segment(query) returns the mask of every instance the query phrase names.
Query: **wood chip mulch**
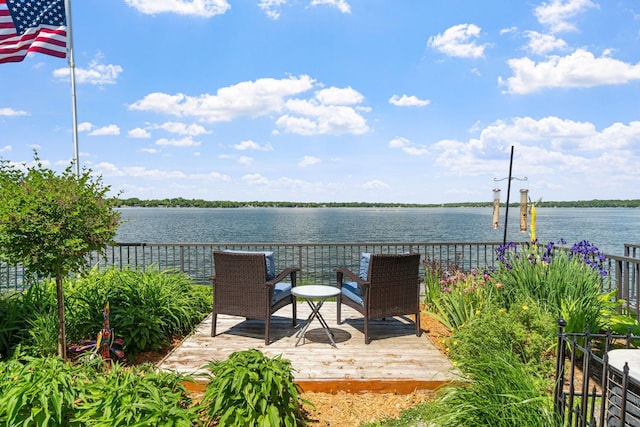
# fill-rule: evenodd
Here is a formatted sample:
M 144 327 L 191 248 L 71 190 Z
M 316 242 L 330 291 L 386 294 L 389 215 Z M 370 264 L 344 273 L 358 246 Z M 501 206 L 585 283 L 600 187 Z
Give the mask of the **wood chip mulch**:
M 398 417 L 402 411 L 431 399 L 436 395 L 432 391 L 418 391 L 408 394 L 372 393 L 349 394 L 342 392 L 337 394 L 319 393 L 304 393 L 300 396 L 312 403 L 316 407 L 304 406 L 310 426 L 328 426 L 355 427 L 365 423 L 369 423 Z M 450 334 L 449 330 L 438 321 L 423 312 L 421 316 L 421 327 L 423 331 L 443 354 L 447 354 L 446 340 Z
M 409 394 L 377 393 L 363 393 L 353 394 L 342 392 L 336 394 L 312 392 L 302 393 L 300 397 L 312 403 L 304 407 L 309 426 L 326 426 L 355 427 L 365 423 L 369 423 L 398 417 L 402 411 L 433 398 L 435 394 L 430 391 L 418 390 Z M 421 316 L 421 326 L 423 331 L 443 354 L 447 355 L 446 339 L 449 335 L 448 329 L 435 319 L 427 315 L 423 312 Z M 148 352 L 137 356 L 134 364 L 138 365 L 146 362 L 151 363 L 157 363 L 174 347 L 180 344 L 180 338 L 175 338 L 170 347 L 154 352 Z

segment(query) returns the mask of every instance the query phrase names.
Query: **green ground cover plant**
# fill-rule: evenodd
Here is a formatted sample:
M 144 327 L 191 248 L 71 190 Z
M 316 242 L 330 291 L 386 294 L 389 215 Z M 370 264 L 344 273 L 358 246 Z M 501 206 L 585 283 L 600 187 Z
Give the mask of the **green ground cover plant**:
M 304 424 L 298 390 L 294 383 L 293 370 L 289 361 L 280 357 L 267 358 L 258 350 L 252 349 L 233 353 L 227 360 L 210 362 L 207 366 L 211 374 L 202 402 L 203 407 L 208 419 L 221 425 L 254 427 L 276 427 L 281 426 L 292 427 Z
M 227 360 L 210 362 L 207 366 L 212 376 L 201 401 L 193 400 L 185 385 L 193 378 L 178 373 L 160 371 L 150 364 L 126 367 L 117 362 L 107 363 L 99 358 L 83 357 L 72 363 L 56 356 L 34 357 L 17 353 L 10 359 L 0 363 L 0 425 L 13 426 L 86 427 L 174 426 L 179 427 L 202 426 L 281 426 L 292 427 L 305 425 L 302 403 L 307 403 L 300 398 L 294 380 L 290 362 L 280 357 L 268 358 L 256 349 L 232 353 Z
M 210 312 L 212 298 L 210 288 L 206 286 L 196 285 L 188 276 L 171 271 L 160 271 L 156 269 L 148 269 L 144 271 L 107 269 L 103 271 L 94 270 L 84 276 L 64 279 L 67 314 L 66 327 L 69 343 L 79 343 L 84 339 L 95 339 L 103 324 L 103 308 L 106 301 L 110 302 L 111 326 L 116 336 L 125 339 L 124 351 L 127 355 L 134 358 L 140 352 L 160 349 L 170 345 L 172 337 L 185 335 L 191 332 Z M 19 345 L 24 354 L 35 356 L 56 354 L 57 343 L 56 287 L 53 281 L 34 282 L 24 293 L 0 296 L 0 313 L 7 312 L 9 316 L 0 318 L 0 354 L 5 358 L 9 357 Z
M 70 427 L 91 426 L 193 426 L 199 423 L 198 407 L 192 407 L 188 393 L 182 382 L 188 379 L 180 374 L 157 372 L 152 367 L 126 368 L 114 363 L 109 369 L 99 358 L 90 364 L 71 364 L 57 357 L 23 357 L 17 356 L 6 362 L 0 362 L 0 425 L 15 426 L 66 426 Z

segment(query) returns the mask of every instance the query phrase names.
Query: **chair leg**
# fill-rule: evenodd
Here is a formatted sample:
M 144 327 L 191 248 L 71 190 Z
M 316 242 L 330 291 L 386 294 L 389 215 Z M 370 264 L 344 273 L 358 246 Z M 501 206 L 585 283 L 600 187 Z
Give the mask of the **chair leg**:
M 365 316 L 364 321 L 364 328 L 365 340 L 365 344 L 370 344 L 369 327 L 369 320 L 367 316 Z
M 415 318 L 416 320 L 416 336 L 419 337 L 421 336 L 421 327 L 420 316 L 420 312 L 419 310 L 416 314 Z
M 265 322 L 265 345 L 268 346 L 270 341 L 269 333 L 270 331 L 270 321 L 271 315 L 269 314 L 266 319 Z
M 212 318 L 212 322 L 211 337 L 215 337 L 216 333 L 217 314 L 214 312 L 213 311 Z
M 337 324 L 341 324 L 341 295 L 338 295 L 337 298 Z
M 293 313 L 292 326 L 295 327 L 297 323 L 297 301 L 295 297 L 293 297 L 292 305 L 293 307 Z

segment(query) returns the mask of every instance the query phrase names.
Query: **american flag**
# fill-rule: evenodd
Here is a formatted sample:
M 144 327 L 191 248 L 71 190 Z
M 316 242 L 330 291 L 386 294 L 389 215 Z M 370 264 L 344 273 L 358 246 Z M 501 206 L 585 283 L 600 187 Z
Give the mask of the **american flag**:
M 62 58 L 66 57 L 67 32 L 64 0 L 0 0 L 0 63 L 22 61 L 29 52 L 37 52 Z

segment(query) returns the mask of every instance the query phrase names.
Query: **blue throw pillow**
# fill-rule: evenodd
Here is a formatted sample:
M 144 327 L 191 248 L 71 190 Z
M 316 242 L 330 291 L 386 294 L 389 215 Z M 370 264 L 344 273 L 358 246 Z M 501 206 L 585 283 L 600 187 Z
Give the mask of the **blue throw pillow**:
M 359 277 L 364 280 L 368 280 L 369 265 L 370 263 L 371 253 L 362 252 L 360 262 Z
M 235 253 L 254 254 L 265 254 L 266 274 L 266 280 L 269 281 L 276 277 L 276 272 L 274 256 L 274 251 L 254 251 L 232 250 L 225 250 L 225 252 Z

